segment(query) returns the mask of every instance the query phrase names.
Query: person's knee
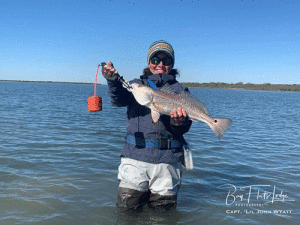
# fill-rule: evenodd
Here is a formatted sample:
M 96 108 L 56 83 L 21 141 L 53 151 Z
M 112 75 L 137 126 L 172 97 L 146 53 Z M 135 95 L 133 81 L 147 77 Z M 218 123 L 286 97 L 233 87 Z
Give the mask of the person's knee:
M 163 208 L 168 209 L 176 208 L 177 204 L 177 195 L 165 196 L 157 194 L 151 194 L 149 202 L 150 202 L 150 206 L 155 207 L 159 207 Z
M 134 189 L 119 187 L 119 191 L 117 201 L 117 206 L 126 210 L 128 209 L 132 209 L 137 208 L 141 206 L 146 203 L 149 199 L 150 192 L 142 192 Z

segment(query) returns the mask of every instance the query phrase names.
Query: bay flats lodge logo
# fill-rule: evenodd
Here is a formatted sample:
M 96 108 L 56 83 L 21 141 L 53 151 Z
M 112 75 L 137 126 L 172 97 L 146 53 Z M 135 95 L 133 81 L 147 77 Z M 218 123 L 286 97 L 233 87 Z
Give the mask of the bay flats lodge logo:
M 226 205 L 245 206 L 264 206 L 278 202 L 293 202 L 296 200 L 289 198 L 290 197 L 281 190 L 277 189 L 275 185 L 251 185 L 238 188 L 234 185 L 230 184 L 225 184 L 217 187 L 227 191 L 227 196 L 226 194 L 225 201 Z

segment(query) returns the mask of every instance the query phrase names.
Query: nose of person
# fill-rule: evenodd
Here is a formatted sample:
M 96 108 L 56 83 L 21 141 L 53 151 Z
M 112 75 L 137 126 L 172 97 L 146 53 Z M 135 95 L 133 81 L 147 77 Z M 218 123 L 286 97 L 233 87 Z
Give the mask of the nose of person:
M 163 66 L 163 62 L 161 60 L 160 63 L 157 65 L 162 68 Z

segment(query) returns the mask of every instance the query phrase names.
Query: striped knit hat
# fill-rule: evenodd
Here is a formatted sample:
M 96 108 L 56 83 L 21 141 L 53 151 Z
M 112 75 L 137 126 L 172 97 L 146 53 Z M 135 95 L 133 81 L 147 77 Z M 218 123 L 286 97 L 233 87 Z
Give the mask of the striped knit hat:
M 159 40 L 151 44 L 147 54 L 147 58 L 148 66 L 150 63 L 150 59 L 158 52 L 164 52 L 168 54 L 172 59 L 173 60 L 172 67 L 173 68 L 175 61 L 175 56 L 173 48 L 168 42 L 163 40 Z

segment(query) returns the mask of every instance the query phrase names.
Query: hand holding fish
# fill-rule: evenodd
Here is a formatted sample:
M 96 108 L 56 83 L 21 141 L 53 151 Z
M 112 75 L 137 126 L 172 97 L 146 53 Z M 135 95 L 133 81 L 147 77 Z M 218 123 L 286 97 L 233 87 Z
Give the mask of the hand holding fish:
M 171 125 L 176 128 L 176 127 L 180 127 L 184 125 L 185 125 L 188 120 L 188 117 L 186 112 L 183 108 L 177 107 L 179 108 L 175 108 L 171 113 L 170 111 L 170 118 L 171 116 L 170 123 Z
M 187 117 L 187 115 L 186 111 L 182 108 L 178 107 L 179 108 L 176 108 L 171 112 L 170 113 L 171 118 L 181 117 L 184 116 L 182 117 Z

